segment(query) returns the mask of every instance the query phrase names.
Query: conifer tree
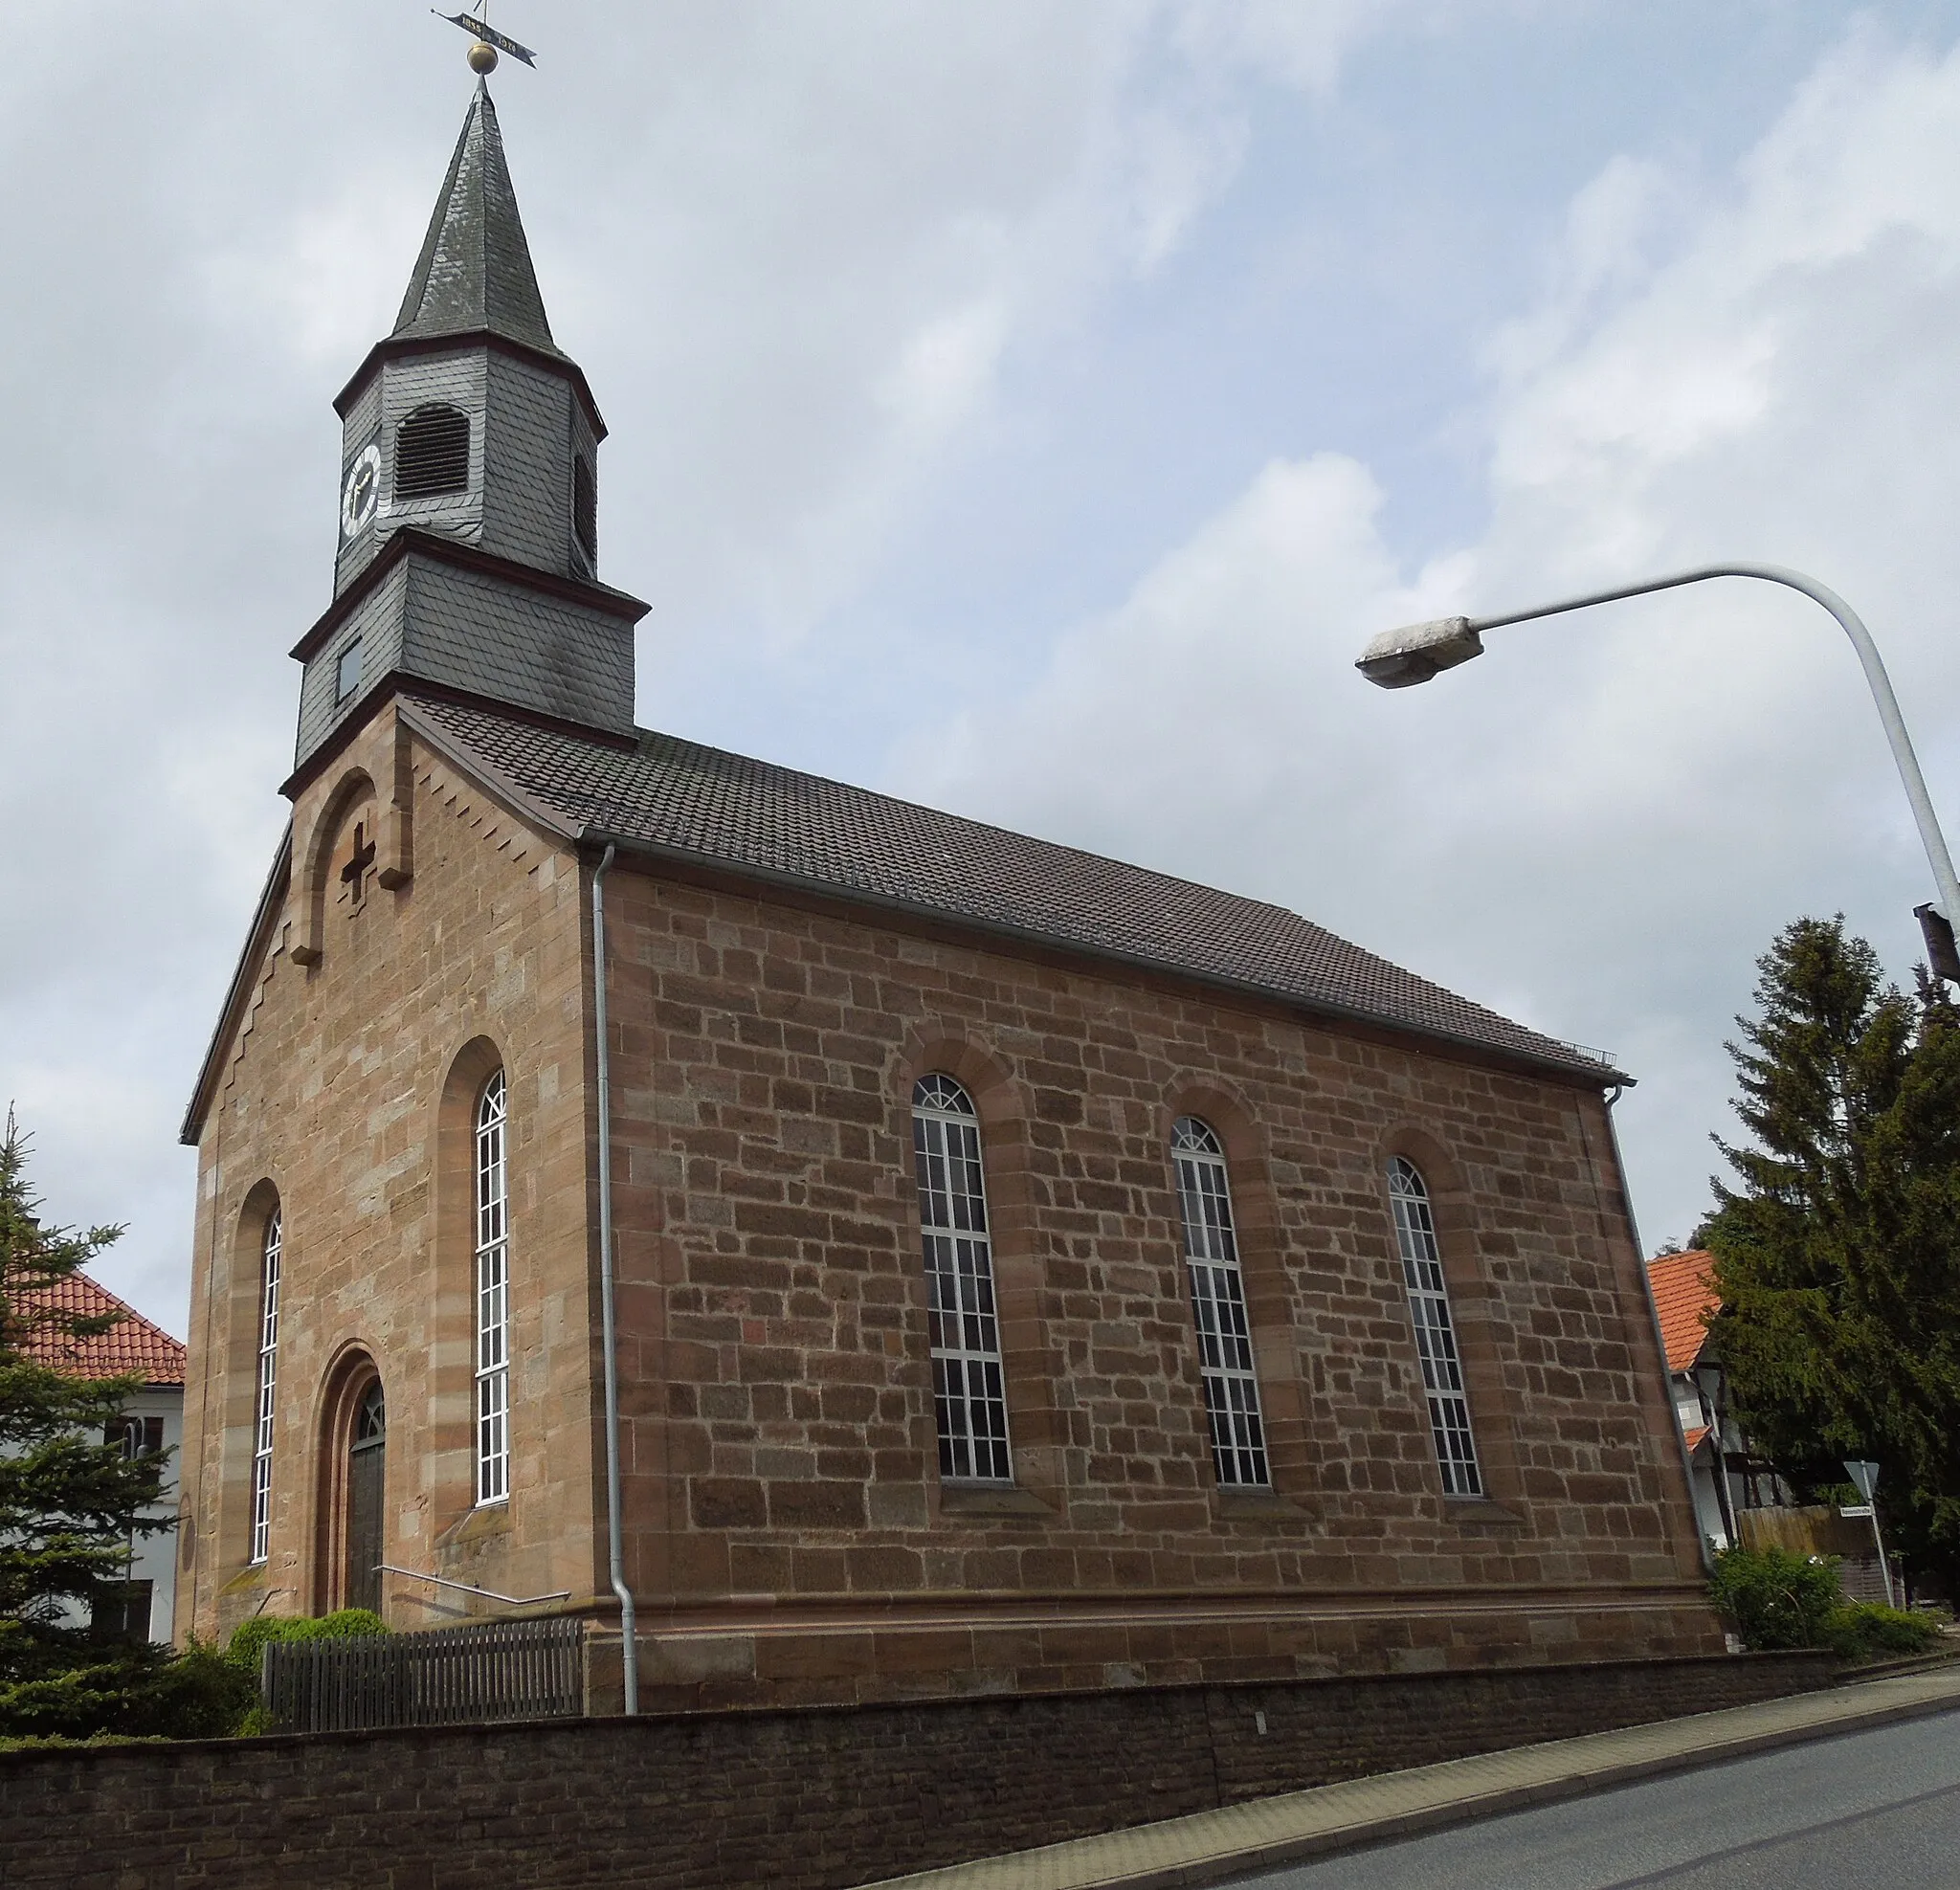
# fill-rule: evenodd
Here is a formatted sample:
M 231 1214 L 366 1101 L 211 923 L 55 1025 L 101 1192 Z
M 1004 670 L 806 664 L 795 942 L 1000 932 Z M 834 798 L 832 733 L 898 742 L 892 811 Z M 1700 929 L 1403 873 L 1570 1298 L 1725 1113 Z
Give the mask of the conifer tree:
M 158 1500 L 165 1468 L 162 1455 L 127 1456 L 116 1424 L 135 1379 L 86 1379 L 54 1368 L 45 1357 L 107 1329 L 119 1316 L 84 1319 L 60 1307 L 49 1294 L 120 1236 L 120 1227 L 71 1230 L 43 1223 L 26 1174 L 27 1141 L 10 1111 L 0 1145 L 0 1720 L 24 1730 L 34 1723 L 33 1701 L 81 1710 L 83 1718 L 112 1716 L 113 1701 L 158 1663 L 148 1649 L 115 1648 L 72 1616 L 88 1618 L 124 1577 L 134 1538 L 171 1525 L 144 1512 Z M 64 1729 L 73 1712 L 63 1708 L 54 1715 Z
M 1880 1503 L 1893 1537 L 1917 1567 L 1960 1574 L 1960 1019 L 1943 987 L 1921 970 L 1913 998 L 1885 984 L 1871 945 L 1846 934 L 1842 919 L 1803 919 L 1784 929 L 1759 963 L 1755 1019 L 1737 1018 L 1744 1042 L 1726 1045 L 1737 1070 L 1736 1112 L 1752 1141 L 1735 1146 L 1716 1139 L 1738 1183 L 1714 1182 L 1719 1207 L 1696 1235 L 1711 1252 L 1724 1310 L 1715 1331 L 1736 1417 L 1755 1444 L 1806 1497 L 1843 1483 L 1842 1458 L 1870 1456 L 1884 1466 Z

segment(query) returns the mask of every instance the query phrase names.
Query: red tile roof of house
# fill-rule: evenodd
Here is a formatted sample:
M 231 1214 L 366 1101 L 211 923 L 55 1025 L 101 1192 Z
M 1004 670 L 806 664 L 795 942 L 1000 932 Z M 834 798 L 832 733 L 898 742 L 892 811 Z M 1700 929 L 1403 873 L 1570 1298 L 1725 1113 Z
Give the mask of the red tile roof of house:
M 1683 1441 L 1686 1451 L 1692 1454 L 1710 1434 L 1711 1427 L 1704 1425 L 1686 1428 L 1683 1434 Z
M 1711 1281 L 1712 1256 L 1703 1249 L 1659 1256 L 1648 1263 L 1648 1273 L 1662 1331 L 1669 1371 L 1678 1372 L 1692 1368 L 1705 1342 L 1707 1323 L 1721 1303 Z
M 98 1378 L 137 1374 L 147 1385 L 182 1385 L 186 1378 L 187 1347 L 84 1274 L 78 1273 L 49 1289 L 20 1296 L 24 1303 L 50 1306 L 70 1314 L 90 1319 L 120 1312 L 122 1319 L 106 1332 L 68 1343 L 43 1327 L 33 1334 L 24 1348 L 29 1357 L 79 1377 Z

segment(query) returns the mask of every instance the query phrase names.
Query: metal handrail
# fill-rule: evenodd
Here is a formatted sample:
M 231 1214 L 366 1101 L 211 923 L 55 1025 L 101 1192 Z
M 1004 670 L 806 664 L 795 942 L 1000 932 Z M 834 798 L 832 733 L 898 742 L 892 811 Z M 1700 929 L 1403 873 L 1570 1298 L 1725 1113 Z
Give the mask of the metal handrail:
M 517 1597 L 483 1589 L 479 1586 L 383 1563 L 374 1566 L 377 1571 L 431 1583 L 514 1606 L 526 1606 L 544 1602 L 569 1598 L 571 1590 L 564 1590 L 525 1597 Z

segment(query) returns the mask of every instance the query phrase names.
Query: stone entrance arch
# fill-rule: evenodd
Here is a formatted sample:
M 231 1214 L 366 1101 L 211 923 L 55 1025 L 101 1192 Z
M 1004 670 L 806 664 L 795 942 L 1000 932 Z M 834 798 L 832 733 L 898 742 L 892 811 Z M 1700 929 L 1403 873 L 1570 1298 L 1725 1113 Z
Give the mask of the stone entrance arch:
M 382 1612 L 385 1584 L 379 1565 L 387 1558 L 387 1404 L 379 1369 L 365 1350 L 348 1353 L 336 1363 L 323 1403 L 321 1458 L 321 1496 L 315 1578 L 316 1604 L 321 1612 L 352 1606 Z

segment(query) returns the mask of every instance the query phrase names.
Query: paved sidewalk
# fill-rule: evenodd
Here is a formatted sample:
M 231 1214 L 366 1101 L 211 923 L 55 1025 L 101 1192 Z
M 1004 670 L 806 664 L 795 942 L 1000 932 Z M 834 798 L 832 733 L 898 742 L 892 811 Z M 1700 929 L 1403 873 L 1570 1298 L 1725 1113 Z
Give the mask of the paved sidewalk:
M 1254 1801 L 1220 1810 L 891 1879 L 870 1890 L 1146 1890 L 1211 1884 L 1286 1863 L 1605 1789 L 1610 1786 L 1831 1735 L 1960 1707 L 1960 1662 L 1937 1669 L 1619 1730 L 1505 1750 Z

